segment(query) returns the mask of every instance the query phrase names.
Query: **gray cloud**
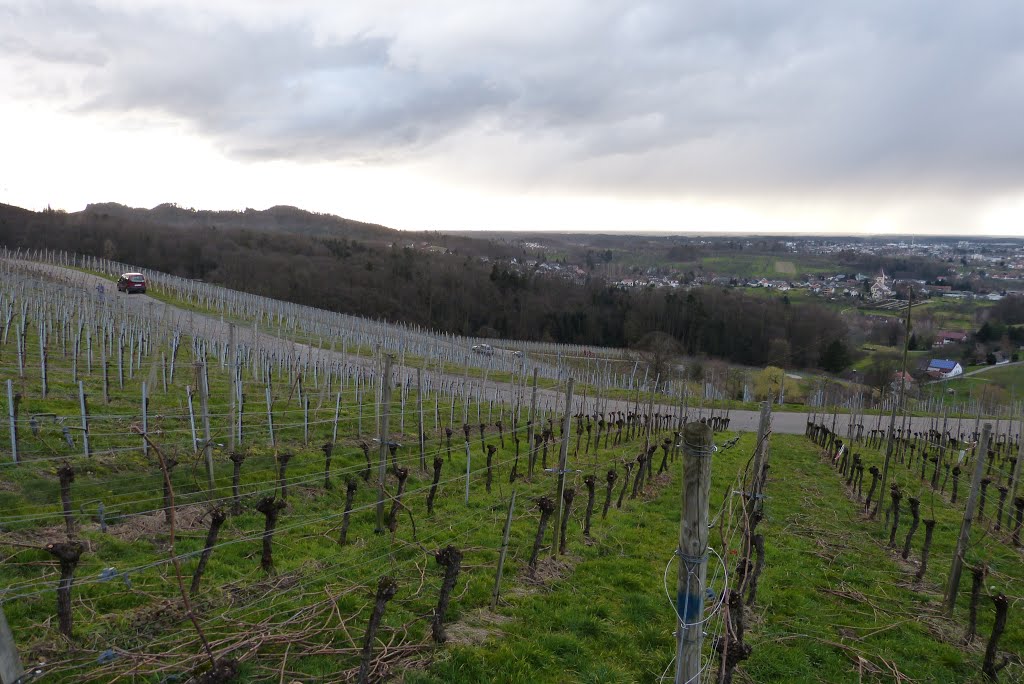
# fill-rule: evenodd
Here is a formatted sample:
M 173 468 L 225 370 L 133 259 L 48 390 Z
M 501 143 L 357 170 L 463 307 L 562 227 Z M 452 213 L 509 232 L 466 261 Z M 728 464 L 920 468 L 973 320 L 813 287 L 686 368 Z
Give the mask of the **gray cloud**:
M 1008 0 L 983 3 L 867 1 L 855 4 L 790 0 L 763 2 L 622 2 L 557 3 L 542 11 L 495 13 L 494 22 L 430 15 L 379 16 L 351 26 L 327 16 L 299 13 L 277 22 L 155 8 L 129 10 L 77 3 L 10 9 L 0 45 L 48 68 L 59 62 L 77 74 L 81 97 L 73 104 L 85 112 L 155 111 L 182 118 L 233 156 L 258 159 L 426 161 L 496 183 L 541 184 L 636 193 L 884 193 L 892 191 L 987 193 L 1018 190 L 1024 180 L 1024 139 L 1016 130 L 1024 115 L 1024 6 Z

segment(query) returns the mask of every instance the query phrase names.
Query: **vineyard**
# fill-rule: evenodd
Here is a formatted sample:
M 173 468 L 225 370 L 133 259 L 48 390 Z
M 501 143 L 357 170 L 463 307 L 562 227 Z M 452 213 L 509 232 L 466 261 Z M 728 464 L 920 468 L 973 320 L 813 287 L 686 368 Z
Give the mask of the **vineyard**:
M 631 682 L 672 680 L 680 642 L 694 641 L 685 681 L 1021 681 L 1024 631 L 1016 603 L 1022 597 L 1020 433 L 1012 421 L 941 423 L 936 415 L 887 435 L 857 425 L 857 409 L 837 424 L 838 407 L 819 406 L 798 436 L 772 432 L 769 405 L 763 405 L 758 433 L 730 431 L 730 420 L 609 350 L 606 363 L 576 364 L 588 350 L 537 343 L 497 343 L 493 354 L 473 354 L 475 340 L 329 313 L 148 272 L 152 297 L 120 294 L 102 283 L 128 266 L 94 259 L 7 253 L 0 263 L 0 360 L 8 441 L 0 456 L 0 602 L 24 675 L 0 669 L 2 681 L 286 682 L 381 681 Z M 700 523 L 685 540 L 678 535 L 691 512 Z M 705 463 L 700 496 L 690 463 Z

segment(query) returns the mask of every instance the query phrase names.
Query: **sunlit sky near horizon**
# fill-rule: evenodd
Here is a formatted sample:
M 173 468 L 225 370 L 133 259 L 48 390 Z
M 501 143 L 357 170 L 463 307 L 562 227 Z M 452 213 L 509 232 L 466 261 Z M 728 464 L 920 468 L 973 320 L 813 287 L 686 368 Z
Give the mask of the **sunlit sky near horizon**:
M 0 0 L 0 201 L 37 210 L 48 206 L 74 211 L 105 200 L 146 208 L 165 202 L 205 209 L 261 209 L 281 203 L 405 229 L 455 230 L 698 231 L 1023 235 L 1024 220 L 1024 4 L 1012 1 L 968 2 L 654 1 L 368 2 L 145 0 Z

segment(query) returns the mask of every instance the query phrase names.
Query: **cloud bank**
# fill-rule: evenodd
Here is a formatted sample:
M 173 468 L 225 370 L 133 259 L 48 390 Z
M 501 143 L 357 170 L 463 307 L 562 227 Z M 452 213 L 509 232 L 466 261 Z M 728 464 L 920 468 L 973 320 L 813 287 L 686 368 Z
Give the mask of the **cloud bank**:
M 375 3 L 17 2 L 0 6 L 0 81 L 14 97 L 45 102 L 84 116 L 129 115 L 170 117 L 238 161 L 426 165 L 448 175 L 501 187 L 634 196 L 757 197 L 761 203 L 807 196 L 869 201 L 897 197 L 962 197 L 967 201 L 1019 192 L 1024 178 L 1024 137 L 1017 132 L 1024 115 L 1024 4 L 1007 1 L 977 3 L 869 0 L 853 3 L 771 0 L 764 2 L 623 1 Z

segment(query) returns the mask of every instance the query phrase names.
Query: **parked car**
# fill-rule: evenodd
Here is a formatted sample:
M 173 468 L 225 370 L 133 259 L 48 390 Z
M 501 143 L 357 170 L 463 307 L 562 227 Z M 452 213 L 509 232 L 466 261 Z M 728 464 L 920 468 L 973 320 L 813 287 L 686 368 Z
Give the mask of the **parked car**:
M 145 276 L 140 273 L 133 272 L 129 272 L 121 275 L 117 283 L 117 291 L 129 293 L 136 292 L 145 293 L 147 288 L 147 282 Z
M 473 345 L 472 350 L 477 353 L 489 356 L 493 355 L 494 351 L 492 346 L 488 344 L 479 344 L 477 345 Z

